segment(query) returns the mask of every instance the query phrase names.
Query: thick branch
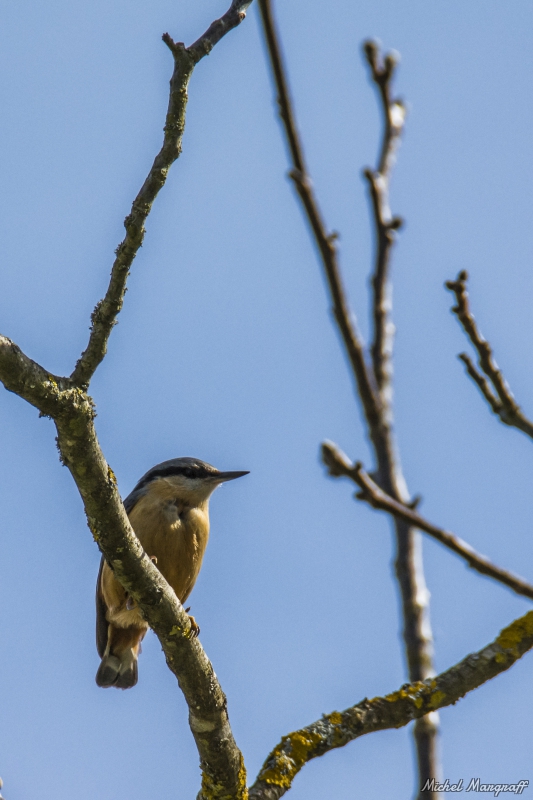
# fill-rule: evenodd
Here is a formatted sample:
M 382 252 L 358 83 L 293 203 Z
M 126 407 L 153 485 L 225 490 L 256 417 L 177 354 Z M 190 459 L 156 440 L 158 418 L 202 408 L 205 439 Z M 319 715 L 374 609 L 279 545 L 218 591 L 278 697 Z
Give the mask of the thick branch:
M 248 3 L 233 2 L 228 12 L 219 20 L 188 50 L 165 34 L 164 40 L 173 54 L 175 62 L 163 145 L 125 223 L 126 237 L 119 247 L 105 298 L 95 308 L 89 342 L 70 379 L 51 375 L 21 352 L 13 342 L 0 335 L 0 379 L 7 389 L 19 395 L 55 421 L 61 460 L 70 470 L 83 500 L 89 526 L 100 549 L 119 580 L 136 602 L 161 642 L 169 667 L 176 676 L 189 706 L 189 722 L 199 752 L 202 771 L 202 786 L 197 800 L 245 800 L 246 778 L 242 755 L 236 745 L 229 724 L 225 698 L 212 667 L 200 643 L 190 638 L 191 624 L 176 595 L 146 554 L 131 527 L 116 486 L 116 480 L 101 451 L 93 425 L 94 409 L 92 400 L 84 391 L 106 352 L 107 341 L 122 305 L 128 271 L 144 237 L 144 223 L 154 200 L 165 181 L 170 166 L 180 153 L 184 126 L 188 82 L 194 66 L 226 33 L 243 19 Z
M 162 147 L 155 159 L 148 175 L 132 205 L 131 211 L 124 221 L 126 236 L 117 249 L 109 284 L 105 297 L 97 304 L 91 316 L 91 332 L 87 347 L 79 359 L 71 376 L 73 383 L 86 391 L 93 375 L 106 353 L 108 340 L 123 304 L 127 280 L 132 263 L 142 244 L 145 232 L 145 223 L 156 197 L 165 183 L 170 167 L 180 154 L 185 123 L 185 114 L 188 98 L 187 87 L 195 65 L 206 55 L 223 36 L 242 21 L 252 0 L 238 2 L 234 1 L 223 17 L 213 23 L 208 29 L 191 47 L 187 48 L 181 43 L 175 43 L 167 33 L 162 37 L 174 57 L 174 69 L 170 84 L 169 102 L 164 130 L 164 139 Z
M 374 508 L 385 511 L 397 518 L 423 531 L 465 560 L 472 569 L 495 580 L 511 589 L 517 594 L 533 599 L 533 586 L 523 579 L 493 564 L 489 559 L 475 551 L 469 544 L 453 534 L 432 524 L 419 514 L 414 508 L 396 500 L 381 489 L 359 463 L 352 464 L 342 452 L 331 443 L 323 443 L 322 448 L 322 458 L 332 476 L 337 477 L 342 476 L 350 478 L 361 490 L 356 497 L 367 502 Z
M 328 232 L 320 211 L 306 164 L 302 145 L 296 123 L 280 46 L 273 16 L 270 0 L 258 0 L 269 56 L 277 90 L 279 111 L 287 139 L 292 167 L 290 174 L 299 196 L 321 258 L 332 299 L 333 313 L 339 328 L 355 377 L 364 412 L 370 428 L 374 429 L 380 425 L 380 404 L 372 370 L 366 359 L 365 349 L 353 315 L 349 308 L 339 269 L 335 234 Z
M 398 56 L 388 53 L 382 61 L 378 46 L 372 40 L 364 44 L 365 57 L 370 67 L 372 79 L 379 93 L 384 121 L 382 143 L 378 165 L 375 171 L 367 169 L 363 172 L 369 185 L 376 235 L 376 249 L 374 273 L 372 278 L 374 335 L 371 349 L 373 365 L 377 383 L 385 403 L 390 402 L 392 371 L 392 350 L 394 327 L 391 317 L 392 305 L 392 288 L 390 278 L 390 252 L 395 239 L 395 232 L 402 225 L 402 219 L 392 216 L 389 204 L 389 181 L 405 119 L 405 108 L 401 100 L 392 97 L 392 84 Z
M 25 355 L 17 345 L 6 337 L 0 335 L 0 379 L 7 390 L 16 394 L 38 409 L 43 416 L 54 416 L 60 413 L 66 401 L 71 384 L 69 380 L 49 373 L 45 369 Z
M 478 329 L 476 321 L 470 309 L 467 287 L 468 275 L 467 271 L 461 271 L 455 281 L 448 281 L 444 286 L 455 294 L 456 304 L 452 309 L 477 353 L 479 369 L 478 370 L 467 354 L 463 353 L 458 357 L 464 362 L 468 374 L 473 379 L 493 411 L 505 425 L 517 428 L 533 439 L 533 423 L 524 415 L 516 401 L 495 360 L 491 346 Z
M 202 790 L 198 800 L 239 800 L 245 797 L 246 781 L 242 756 L 234 740 L 227 715 L 226 700 L 212 667 L 200 643 L 195 639 L 189 639 L 191 626 L 189 618 L 171 588 L 146 554 L 131 527 L 116 486 L 116 480 L 101 451 L 93 425 L 94 409 L 92 399 L 78 388 L 70 386 L 68 380 L 49 375 L 45 370 L 22 353 L 18 347 L 4 337 L 0 337 L 0 378 L 6 387 L 37 407 L 42 414 L 53 417 L 58 431 L 57 442 L 62 462 L 69 468 L 82 497 L 90 529 L 101 551 L 122 584 L 136 601 L 161 642 L 169 668 L 173 671 L 184 694 L 189 708 L 189 723 L 198 748 L 203 774 Z
M 307 762 L 332 750 L 341 747 L 362 736 L 376 731 L 402 727 L 434 710 L 454 704 L 465 695 L 509 668 L 533 647 L 533 610 L 506 627 L 493 642 L 481 650 L 468 656 L 456 665 L 434 678 L 405 685 L 392 694 L 363 701 L 342 712 L 335 711 L 306 727 L 283 737 L 266 760 L 249 794 L 249 800 L 278 800 L 289 790 L 296 775 Z
M 242 756 L 234 740 L 228 719 L 226 699 L 208 657 L 197 639 L 190 639 L 190 620 L 172 589 L 144 551 L 132 529 L 122 504 L 114 475 L 103 457 L 92 422 L 92 403 L 83 394 L 77 405 L 55 420 L 58 432 L 58 445 L 62 459 L 71 472 L 82 497 L 90 529 L 100 549 L 120 582 L 137 602 L 150 626 L 159 638 L 169 667 L 176 676 L 189 708 L 189 722 L 199 753 L 203 776 L 199 800 L 230 798 L 239 800 L 245 796 L 246 780 Z

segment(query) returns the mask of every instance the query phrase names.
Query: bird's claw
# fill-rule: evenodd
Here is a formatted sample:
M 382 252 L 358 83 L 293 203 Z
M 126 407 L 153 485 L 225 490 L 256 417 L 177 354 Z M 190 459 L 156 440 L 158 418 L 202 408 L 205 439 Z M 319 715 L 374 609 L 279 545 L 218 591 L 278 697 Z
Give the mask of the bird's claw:
M 189 633 L 189 638 L 198 638 L 200 631 L 200 627 L 197 623 L 193 615 L 188 615 L 191 627 Z

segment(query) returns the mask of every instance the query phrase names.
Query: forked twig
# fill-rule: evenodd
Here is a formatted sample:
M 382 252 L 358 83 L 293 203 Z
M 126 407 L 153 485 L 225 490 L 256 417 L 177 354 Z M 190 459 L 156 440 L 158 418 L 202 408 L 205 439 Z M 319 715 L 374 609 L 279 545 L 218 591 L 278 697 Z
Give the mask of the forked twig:
M 479 370 L 474 364 L 471 358 L 465 353 L 461 353 L 459 357 L 466 366 L 466 371 L 476 384 L 487 401 L 491 409 L 500 419 L 505 424 L 518 429 L 533 439 L 533 423 L 524 415 L 494 358 L 492 349 L 488 341 L 483 337 L 471 312 L 467 288 L 468 274 L 464 269 L 458 275 L 456 281 L 447 281 L 445 287 L 455 294 L 456 304 L 452 309 L 477 353 Z

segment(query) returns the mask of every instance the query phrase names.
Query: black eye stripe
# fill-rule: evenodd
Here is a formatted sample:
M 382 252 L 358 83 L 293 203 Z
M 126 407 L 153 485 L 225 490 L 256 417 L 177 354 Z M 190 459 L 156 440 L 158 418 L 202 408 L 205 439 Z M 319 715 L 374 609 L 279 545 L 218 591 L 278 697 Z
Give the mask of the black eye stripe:
M 174 466 L 164 467 L 149 472 L 137 485 L 134 491 L 141 489 L 156 479 L 174 476 L 181 475 L 189 479 L 198 479 L 205 478 L 212 474 L 210 471 L 199 465 L 195 466 L 179 467 Z

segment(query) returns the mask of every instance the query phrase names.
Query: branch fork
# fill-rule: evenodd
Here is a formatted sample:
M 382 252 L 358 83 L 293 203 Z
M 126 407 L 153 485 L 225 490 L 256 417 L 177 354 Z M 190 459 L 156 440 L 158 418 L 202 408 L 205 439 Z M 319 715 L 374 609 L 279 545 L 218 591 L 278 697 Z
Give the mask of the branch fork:
M 488 341 L 483 337 L 478 327 L 474 316 L 471 312 L 467 287 L 468 273 L 464 270 L 458 274 L 456 281 L 447 281 L 444 286 L 455 294 L 456 305 L 451 308 L 478 355 L 478 367 L 466 353 L 460 353 L 459 358 L 465 365 L 467 373 L 476 384 L 492 410 L 504 424 L 518 429 L 533 439 L 533 423 L 523 413 L 495 360 L 492 348 Z
M 8 390 L 17 394 L 55 422 L 60 459 L 71 473 L 83 500 L 89 526 L 101 552 L 160 640 L 169 667 L 176 676 L 188 704 L 190 727 L 198 749 L 202 771 L 202 786 L 197 800 L 245 800 L 247 793 L 243 757 L 235 742 L 229 723 L 226 700 L 212 666 L 200 643 L 190 637 L 191 621 L 171 588 L 145 552 L 131 527 L 120 497 L 113 472 L 105 460 L 94 429 L 94 404 L 87 392 L 91 379 L 106 353 L 109 338 L 123 304 L 129 270 L 144 238 L 146 219 L 173 163 L 180 154 L 185 121 L 188 84 L 195 66 L 225 34 L 241 22 L 250 3 L 233 1 L 229 9 L 189 49 L 166 34 L 162 38 L 172 53 L 174 64 L 162 146 L 124 222 L 126 235 L 117 248 L 106 295 L 97 304 L 92 314 L 89 340 L 70 377 L 54 376 L 30 359 L 8 337 L 0 336 L 0 379 Z

